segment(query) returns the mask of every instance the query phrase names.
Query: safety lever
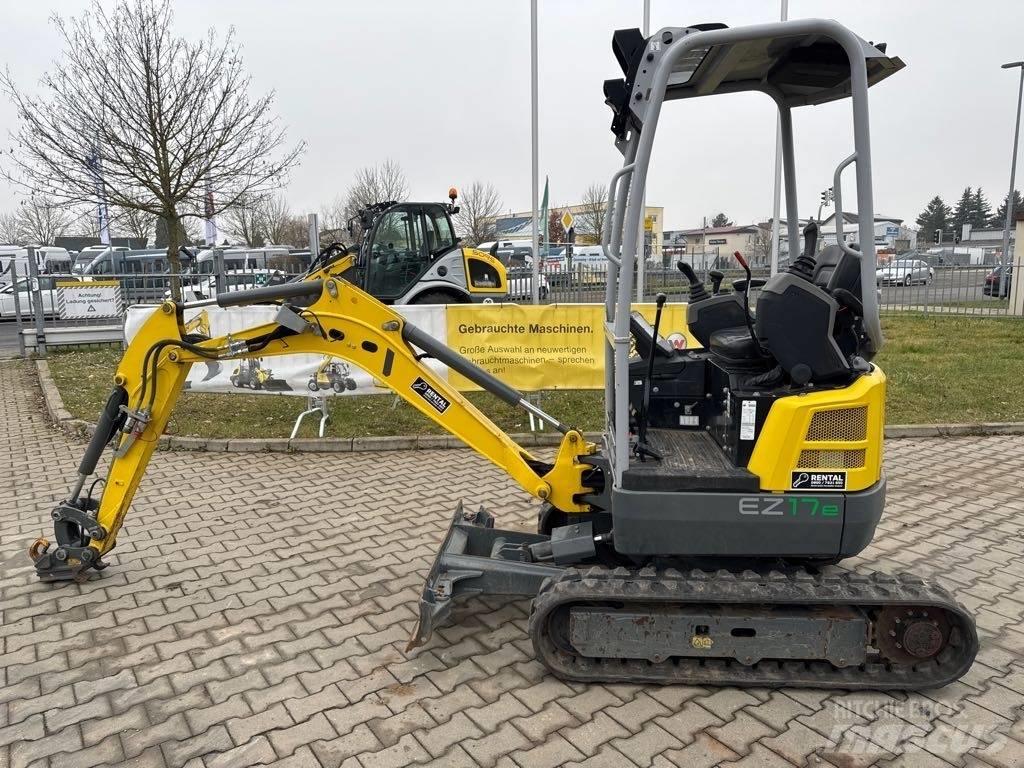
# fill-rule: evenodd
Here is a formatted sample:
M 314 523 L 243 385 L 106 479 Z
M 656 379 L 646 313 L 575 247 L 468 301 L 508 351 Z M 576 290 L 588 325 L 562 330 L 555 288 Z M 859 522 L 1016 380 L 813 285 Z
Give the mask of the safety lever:
M 647 373 L 644 383 L 641 405 L 641 410 L 638 416 L 638 423 L 637 442 L 634 450 L 641 462 L 644 462 L 647 456 L 661 461 L 662 456 L 647 445 L 647 430 L 649 418 L 650 402 L 656 345 L 659 335 L 659 330 L 663 309 L 667 299 L 665 293 L 658 293 L 656 297 L 656 310 L 653 328 L 653 341 L 648 362 Z

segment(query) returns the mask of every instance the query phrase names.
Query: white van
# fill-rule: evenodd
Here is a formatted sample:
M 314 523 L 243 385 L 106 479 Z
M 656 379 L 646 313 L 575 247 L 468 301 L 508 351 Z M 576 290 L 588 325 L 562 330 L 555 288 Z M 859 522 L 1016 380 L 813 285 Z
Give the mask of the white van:
M 607 262 L 602 247 L 598 245 L 592 246 L 573 246 L 572 265 L 583 264 L 590 266 L 600 267 L 602 270 Z
M 70 255 L 66 249 L 52 246 L 35 247 L 35 257 L 38 274 L 70 274 L 72 264 Z M 0 245 L 0 284 L 11 284 L 12 264 L 19 278 L 29 277 L 28 263 L 28 248 L 14 245 Z
M 37 260 L 42 274 L 52 274 L 70 275 L 72 268 L 72 258 L 70 253 L 65 248 L 52 246 L 48 246 L 37 249 Z
M 291 254 L 291 249 L 285 245 L 273 246 L 258 248 L 233 247 L 222 249 L 224 266 L 224 270 L 229 271 L 263 269 L 274 269 L 280 263 L 290 260 Z M 211 275 L 216 272 L 215 249 L 206 249 L 199 252 L 196 256 L 190 270 L 193 274 L 204 275 Z

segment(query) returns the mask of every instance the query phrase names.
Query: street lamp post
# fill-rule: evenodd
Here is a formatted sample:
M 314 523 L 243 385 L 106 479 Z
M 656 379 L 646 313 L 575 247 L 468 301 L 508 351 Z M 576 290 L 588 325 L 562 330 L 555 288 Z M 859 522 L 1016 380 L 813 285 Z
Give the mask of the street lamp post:
M 1022 97 L 1024 97 L 1024 60 L 1001 65 L 1003 69 L 1020 68 L 1020 78 L 1011 164 L 1009 190 L 1007 201 L 1002 246 L 1002 262 L 1003 266 L 1000 277 L 1000 284 L 998 293 L 1000 298 L 1006 291 L 1006 276 L 1009 251 L 1009 238 L 1014 212 L 1015 197 L 1014 193 L 1015 185 L 1015 170 L 1016 166 L 1021 112 Z

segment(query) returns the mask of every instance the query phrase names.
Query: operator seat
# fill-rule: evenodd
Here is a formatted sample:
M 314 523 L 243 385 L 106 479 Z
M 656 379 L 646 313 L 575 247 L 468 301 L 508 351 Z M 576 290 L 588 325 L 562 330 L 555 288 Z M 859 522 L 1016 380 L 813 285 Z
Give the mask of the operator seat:
M 839 383 L 867 369 L 867 363 L 875 353 L 863 330 L 861 320 L 860 257 L 836 245 L 825 247 L 817 258 L 802 255 L 787 272 L 778 274 L 766 283 L 757 305 L 755 331 L 761 344 L 774 358 L 795 383 Z

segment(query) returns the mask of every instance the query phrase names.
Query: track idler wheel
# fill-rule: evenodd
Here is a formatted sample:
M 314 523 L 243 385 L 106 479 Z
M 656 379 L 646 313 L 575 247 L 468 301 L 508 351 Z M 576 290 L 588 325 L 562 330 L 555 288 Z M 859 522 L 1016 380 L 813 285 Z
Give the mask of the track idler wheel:
M 948 619 L 942 609 L 930 609 L 910 606 L 885 608 L 880 612 L 876 626 L 876 641 L 879 651 L 891 661 L 903 664 L 915 664 L 935 657 L 945 648 L 949 640 L 950 630 Z

